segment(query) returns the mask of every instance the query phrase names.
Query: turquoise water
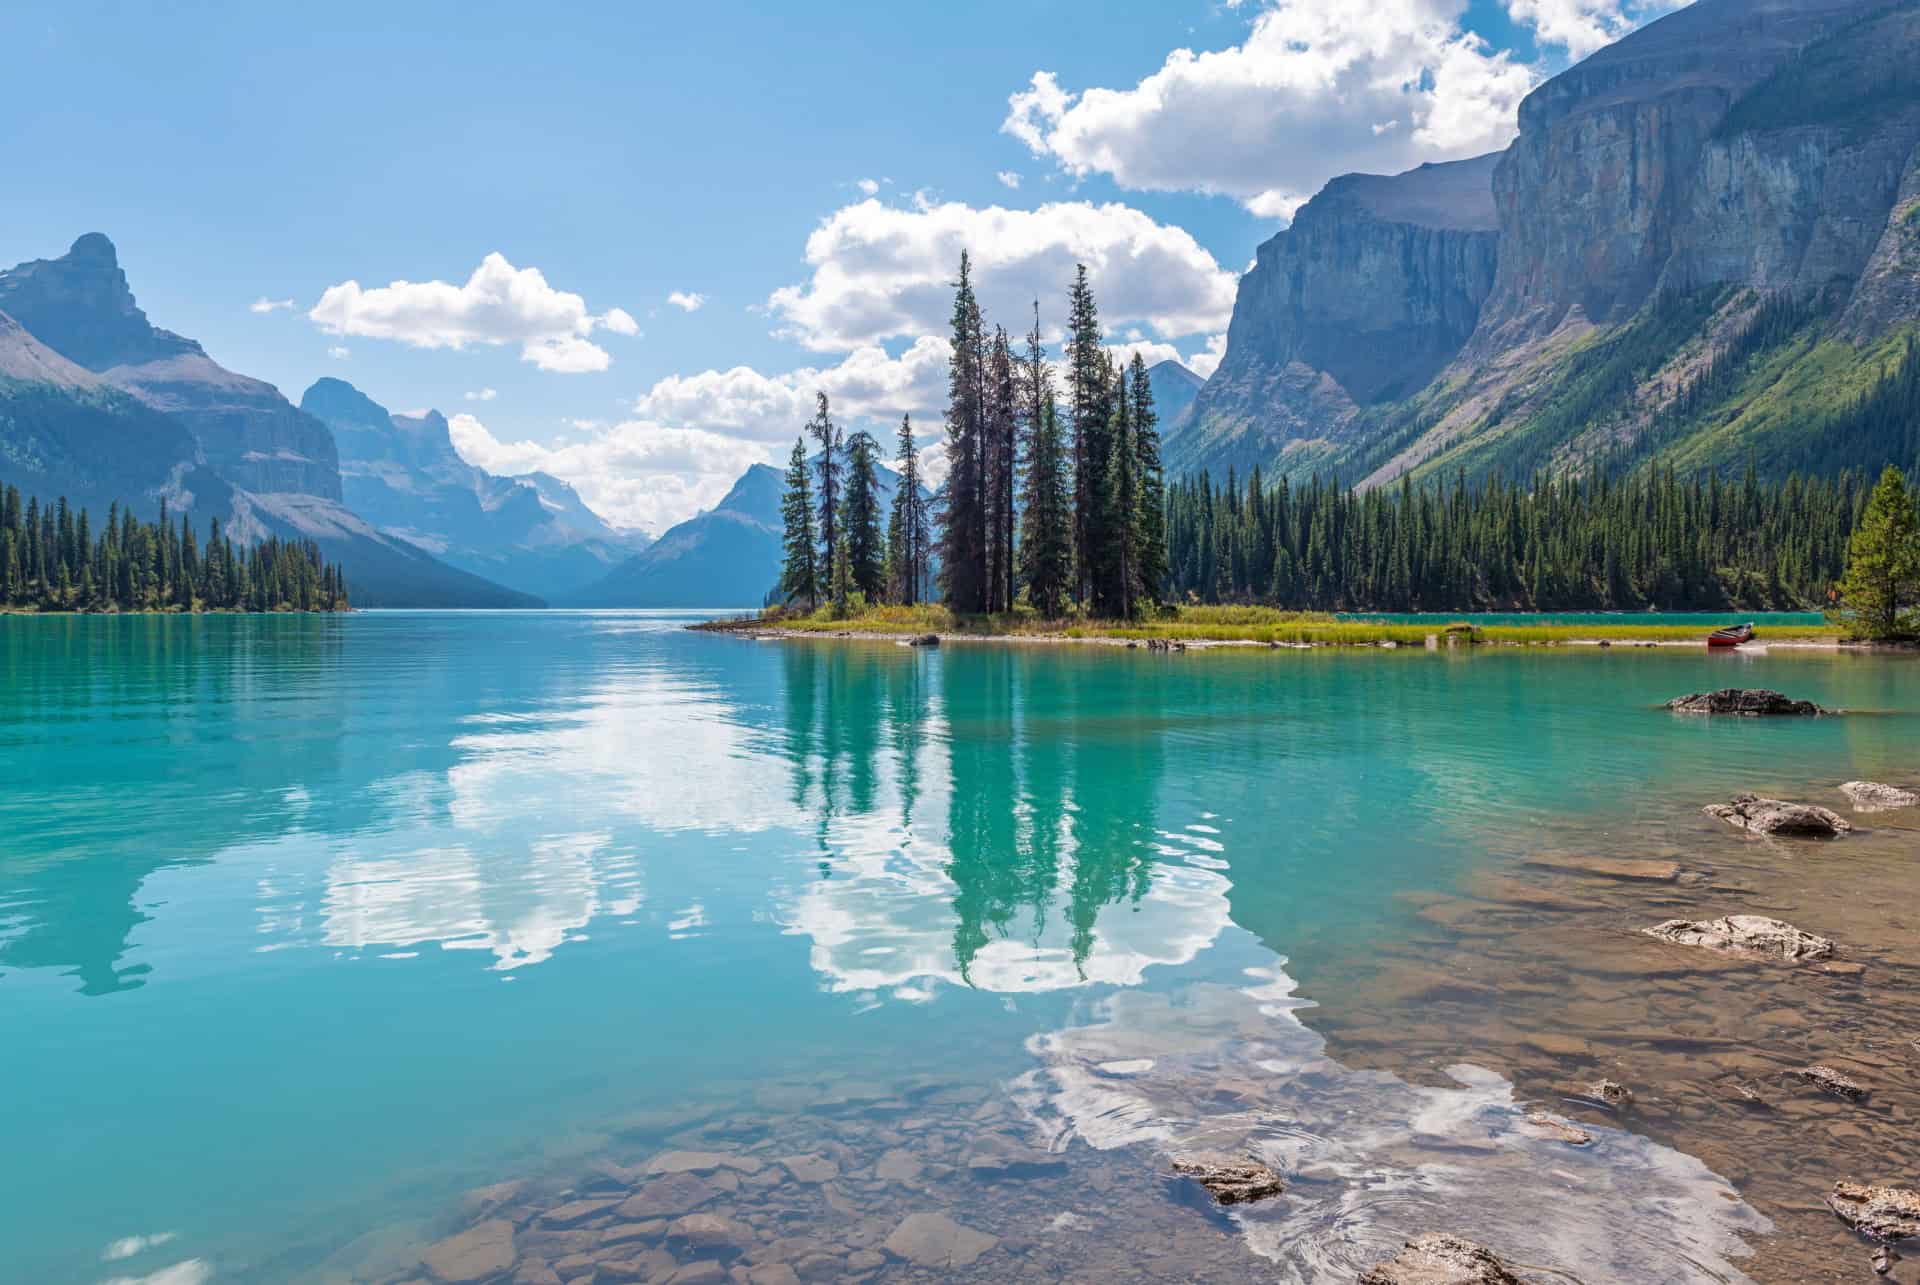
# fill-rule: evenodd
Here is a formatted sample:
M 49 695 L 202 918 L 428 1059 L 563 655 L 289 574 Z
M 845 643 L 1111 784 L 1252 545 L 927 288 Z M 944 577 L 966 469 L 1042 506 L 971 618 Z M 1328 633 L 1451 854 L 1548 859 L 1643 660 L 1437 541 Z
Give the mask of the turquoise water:
M 292 1279 L 378 1226 L 434 1216 L 453 1194 L 520 1168 L 591 1154 L 613 1122 L 702 1096 L 749 1103 L 763 1081 L 854 1067 L 1017 1085 L 1100 1023 L 1143 1011 L 1172 1047 L 1188 1046 L 1168 996 L 1273 991 L 1240 1017 L 1304 1041 L 1296 1001 L 1334 1006 L 1371 940 L 1408 931 L 1407 889 L 1441 888 L 1528 852 L 1543 817 L 1609 832 L 1633 816 L 1687 813 L 1737 788 L 1906 777 L 1920 732 L 1920 672 L 1903 659 L 1810 655 L 1242 652 L 1167 657 L 1102 648 L 751 642 L 684 632 L 675 614 L 363 613 L 344 618 L 0 618 L 0 1099 L 7 1104 L 0 1226 L 10 1280 L 88 1281 L 191 1263 L 213 1280 Z M 1669 695 L 1733 684 L 1768 685 L 1869 716 L 1776 725 L 1676 719 L 1656 709 Z M 1064 1088 L 1032 1106 L 1096 1148 L 1100 1129 Z M 125 1237 L 165 1238 L 107 1263 Z M 1381 1225 L 1377 1241 L 1423 1229 Z

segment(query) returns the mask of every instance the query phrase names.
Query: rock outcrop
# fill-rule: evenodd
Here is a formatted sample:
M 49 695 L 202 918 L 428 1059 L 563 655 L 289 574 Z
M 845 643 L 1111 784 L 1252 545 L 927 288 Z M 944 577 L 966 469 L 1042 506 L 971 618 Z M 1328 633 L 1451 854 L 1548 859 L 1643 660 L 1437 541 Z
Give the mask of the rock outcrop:
M 1411 396 L 1434 378 L 1472 334 L 1495 278 L 1499 233 L 1491 181 L 1498 154 L 1467 161 L 1429 165 L 1397 176 L 1351 175 L 1336 179 L 1298 212 L 1291 226 L 1261 246 L 1254 266 L 1241 281 L 1224 358 L 1195 401 L 1190 418 L 1166 435 L 1169 472 L 1270 463 L 1282 449 L 1345 441 L 1363 407 Z
M 1814 702 L 1789 698 L 1780 693 L 1765 689 L 1740 689 L 1730 688 L 1713 692 L 1692 694 L 1669 701 L 1666 708 L 1680 713 L 1750 717 L 1819 716 L 1825 712 Z
M 1738 795 L 1730 804 L 1706 806 L 1703 812 L 1752 833 L 1804 837 L 1833 837 L 1850 832 L 1853 828 L 1850 822 L 1827 808 L 1764 798 L 1750 794 Z
M 1674 944 L 1700 947 L 1730 953 L 1773 957 L 1789 962 L 1830 960 L 1834 953 L 1834 942 L 1804 931 L 1786 922 L 1762 916 L 1736 915 L 1708 921 L 1671 920 L 1644 930 L 1645 934 Z
M 1452 1235 L 1433 1233 L 1410 1240 L 1396 1257 L 1371 1268 L 1359 1277 L 1360 1285 L 1521 1285 L 1519 1278 L 1491 1251 L 1473 1242 Z

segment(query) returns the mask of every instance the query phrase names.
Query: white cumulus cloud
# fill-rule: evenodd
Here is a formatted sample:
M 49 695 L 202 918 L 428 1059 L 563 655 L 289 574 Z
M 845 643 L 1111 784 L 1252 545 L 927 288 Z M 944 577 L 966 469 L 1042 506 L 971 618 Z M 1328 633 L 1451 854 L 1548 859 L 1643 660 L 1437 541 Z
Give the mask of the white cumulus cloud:
M 1515 134 L 1518 103 L 1548 74 L 1690 0 L 1503 0 L 1510 18 L 1533 32 L 1538 57 L 1528 63 L 1467 27 L 1468 0 L 1265 0 L 1255 11 L 1243 42 L 1218 51 L 1171 50 L 1159 67 L 1130 85 L 1069 89 L 1053 71 L 1036 70 L 1025 87 L 1011 94 L 1001 129 L 1073 177 L 1101 174 L 1132 190 L 1185 191 L 1231 196 L 1260 216 L 1284 218 L 1341 172 L 1398 172 L 1428 161 L 1460 159 L 1503 148 Z
M 698 292 L 690 292 L 674 290 L 667 297 L 667 303 L 689 313 L 697 311 L 706 303 L 706 296 Z
M 1077 262 L 1087 265 L 1105 325 L 1143 324 L 1165 338 L 1223 330 L 1231 313 L 1236 281 L 1189 233 L 1122 204 L 1053 203 L 1031 210 L 927 202 L 904 209 L 869 200 L 833 212 L 808 238 L 805 257 L 812 274 L 808 282 L 774 291 L 768 310 L 782 325 L 782 333 L 819 352 L 846 352 L 893 338 L 916 339 L 944 331 L 952 303 L 954 277 L 963 248 L 973 256 L 975 286 L 989 319 L 1019 335 L 1031 324 L 1032 301 L 1039 300 L 1048 325 L 1058 325 Z
M 353 279 L 327 288 L 308 316 L 326 333 L 387 339 L 422 348 L 463 349 L 471 345 L 520 345 L 522 359 L 553 373 L 578 373 L 605 370 L 612 357 L 589 338 L 597 328 L 628 336 L 639 331 L 632 317 L 619 308 L 594 316 L 581 295 L 553 288 L 537 268 L 517 268 L 498 252 L 487 255 L 464 284 L 397 280 L 384 287 L 364 288 Z
M 495 400 L 498 395 L 497 391 L 489 386 L 478 390 L 468 391 L 463 395 L 466 401 L 487 402 Z
M 294 306 L 294 302 L 291 298 L 275 300 L 262 296 L 248 306 L 251 313 L 263 315 L 283 310 L 291 310 Z
M 631 420 L 609 426 L 595 425 L 584 439 L 551 445 L 525 440 L 500 440 L 472 414 L 458 414 L 448 422 L 455 449 L 470 463 L 505 476 L 542 470 L 571 484 L 590 508 L 616 525 L 640 528 L 657 533 L 717 503 L 746 469 L 757 463 L 772 463 L 777 452 L 765 443 L 750 442 L 700 429 L 667 426 L 645 420 Z
M 996 179 L 1005 187 L 1012 190 L 1017 190 L 1021 186 L 1022 176 L 1018 171 L 1002 170 L 996 173 Z
M 327 349 L 328 357 L 335 360 L 348 360 L 351 355 L 350 351 L 346 346 L 334 345 Z

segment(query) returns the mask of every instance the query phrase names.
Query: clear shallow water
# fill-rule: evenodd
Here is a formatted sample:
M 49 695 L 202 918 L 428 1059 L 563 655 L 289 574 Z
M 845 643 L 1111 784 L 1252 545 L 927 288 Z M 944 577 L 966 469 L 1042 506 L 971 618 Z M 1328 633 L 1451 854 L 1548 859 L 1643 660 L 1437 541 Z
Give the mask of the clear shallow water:
M 1342 616 L 1348 619 L 1410 624 L 1430 624 L 1466 621 L 1479 624 L 1520 626 L 1550 624 L 1585 625 L 1608 625 L 1699 626 L 1708 631 L 1729 623 L 1750 622 L 1760 626 L 1793 627 L 1817 626 L 1827 622 L 1820 612 L 1729 612 L 1577 612 L 1553 613 L 1504 612 L 1428 613 L 1355 613 Z
M 1469 1202 L 1524 1227 L 1532 1143 L 1516 1141 L 1509 1091 L 1467 1067 L 1454 1095 L 1360 1077 L 1325 1062 L 1306 1003 L 1335 1007 L 1376 941 L 1406 937 L 1416 908 L 1396 893 L 1449 886 L 1526 855 L 1543 820 L 1605 840 L 1633 815 L 1687 812 L 1735 789 L 1913 776 L 1920 686 L 1899 657 L 1225 652 L 1170 658 L 1101 648 L 757 643 L 683 633 L 675 615 L 374 613 L 343 618 L 0 620 L 0 1012 L 10 1049 L 0 1071 L 10 1163 L 0 1168 L 0 1240 L 21 1280 L 99 1280 L 196 1260 L 217 1279 L 285 1279 L 389 1222 L 434 1218 L 461 1189 L 596 1151 L 612 1123 L 700 1098 L 749 1104 L 765 1083 L 816 1074 L 941 1075 L 1011 1093 L 1055 1141 L 1068 1148 L 1171 1144 L 1209 1135 L 1182 1061 L 1253 1066 L 1283 1082 L 1301 1143 L 1285 1156 L 1320 1171 L 1328 1217 L 1298 1225 L 1381 1243 L 1421 1229 L 1353 1196 L 1363 1181 L 1389 1182 L 1398 1201 Z M 1589 1215 L 1562 1221 L 1567 1245 L 1592 1247 L 1651 1181 L 1671 1223 L 1641 1233 L 1715 1263 L 1760 1223 L 1690 1159 L 1624 1134 L 1583 1161 Z M 1788 725 L 1677 720 L 1655 709 L 1669 695 L 1731 683 L 1769 685 L 1868 716 Z M 1255 1225 L 1248 1236 L 1302 1272 L 1329 1252 L 1320 1239 Z M 1409 1137 L 1505 1138 L 1491 1156 L 1449 1150 L 1444 1181 Z M 1156 1067 L 1114 1101 L 1098 1067 L 1145 1060 Z M 104 1263 L 114 1241 L 158 1234 L 172 1239 Z

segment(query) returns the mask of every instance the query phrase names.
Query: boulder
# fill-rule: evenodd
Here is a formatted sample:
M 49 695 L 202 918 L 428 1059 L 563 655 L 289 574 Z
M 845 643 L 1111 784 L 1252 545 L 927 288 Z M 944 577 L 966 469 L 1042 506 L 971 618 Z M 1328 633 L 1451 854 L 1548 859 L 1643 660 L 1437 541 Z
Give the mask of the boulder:
M 1734 915 L 1718 919 L 1701 921 L 1673 920 L 1642 930 L 1645 934 L 1678 945 L 1694 946 L 1728 952 L 1773 956 L 1789 962 L 1826 960 L 1832 956 L 1835 948 L 1831 940 L 1808 933 L 1782 921 L 1761 916 Z
M 1855 781 L 1842 784 L 1838 789 L 1852 801 L 1858 811 L 1876 811 L 1909 807 L 1920 804 L 1920 794 L 1903 788 L 1872 782 Z
M 1370 1269 L 1359 1278 L 1361 1285 L 1521 1285 L 1520 1281 L 1497 1256 L 1480 1245 L 1451 1235 L 1431 1233 L 1410 1240 L 1397 1256 Z
M 962 1225 L 943 1214 L 924 1212 L 908 1215 L 882 1243 L 881 1248 L 888 1254 L 919 1267 L 941 1269 L 970 1265 L 999 1243 L 996 1237 Z
M 513 1223 L 504 1219 L 489 1219 L 431 1246 L 422 1254 L 421 1261 L 433 1278 L 448 1285 L 487 1281 L 511 1271 L 516 1260 Z
M 683 1266 L 666 1279 L 665 1285 L 722 1285 L 730 1279 L 726 1270 L 717 1260 L 701 1260 Z
M 938 634 L 929 633 L 915 637 L 909 640 L 909 645 L 913 647 L 925 647 L 936 648 L 941 645 L 941 640 Z
M 1669 701 L 1666 708 L 1681 713 L 1754 717 L 1787 716 L 1817 716 L 1826 713 L 1812 701 L 1794 700 L 1772 690 L 1731 688 L 1713 692 L 1692 694 Z
M 1803 837 L 1833 837 L 1850 832 L 1854 826 L 1836 813 L 1823 807 L 1763 798 L 1752 794 L 1741 794 L 1728 804 L 1710 805 L 1703 810 L 1709 815 L 1757 834 L 1774 834 Z
M 1863 1100 L 1868 1094 L 1868 1090 L 1854 1080 L 1831 1067 L 1817 1064 L 1789 1072 L 1794 1076 L 1833 1096 L 1856 1102 Z
M 1230 1205 L 1260 1200 L 1280 1194 L 1285 1189 L 1281 1176 L 1263 1163 L 1246 1156 L 1222 1152 L 1194 1152 L 1173 1156 L 1172 1165 L 1174 1172 L 1195 1180 L 1210 1193 L 1219 1204 Z
M 1871 1239 L 1885 1243 L 1920 1237 L 1920 1191 L 1880 1186 L 1866 1186 L 1839 1181 L 1827 1198 L 1828 1207 L 1853 1230 Z

